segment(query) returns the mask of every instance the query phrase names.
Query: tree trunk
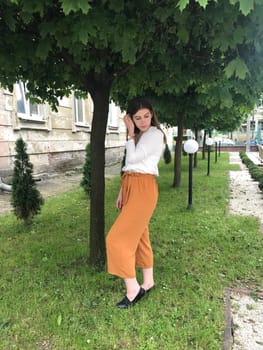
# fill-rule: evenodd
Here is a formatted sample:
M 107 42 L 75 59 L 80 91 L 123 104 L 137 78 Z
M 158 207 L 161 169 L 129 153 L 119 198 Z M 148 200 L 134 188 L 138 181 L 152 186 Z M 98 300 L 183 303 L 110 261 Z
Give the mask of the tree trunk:
M 104 224 L 105 224 L 104 215 L 105 217 L 104 209 L 105 210 L 104 200 L 105 194 L 105 180 L 104 176 L 105 160 L 105 139 L 109 106 L 110 85 L 107 86 L 99 86 L 93 90 L 92 95 L 94 106 L 91 135 L 91 183 L 90 206 L 90 248 L 89 263 L 97 268 L 102 269 L 105 267 L 106 257 Z
M 175 151 L 174 168 L 174 176 L 173 187 L 175 187 L 176 188 L 180 186 L 181 178 L 181 159 L 182 151 L 183 131 L 183 120 L 184 116 L 182 112 L 178 113 L 178 118 L 177 123 L 178 131 L 177 135 Z

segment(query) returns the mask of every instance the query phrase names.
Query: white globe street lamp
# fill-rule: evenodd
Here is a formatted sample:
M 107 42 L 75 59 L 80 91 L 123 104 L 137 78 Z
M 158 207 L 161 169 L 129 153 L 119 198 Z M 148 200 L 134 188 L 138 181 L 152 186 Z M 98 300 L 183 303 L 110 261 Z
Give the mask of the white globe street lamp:
M 187 208 L 190 209 L 192 206 L 192 158 L 193 154 L 197 152 L 199 146 L 196 140 L 187 140 L 184 145 L 184 150 L 189 156 L 189 176 L 188 195 L 188 204 Z
M 211 138 L 207 138 L 206 141 L 206 145 L 208 146 L 212 146 L 213 144 L 213 139 Z
M 193 154 L 197 152 L 199 146 L 198 145 L 197 141 L 192 139 L 191 140 L 187 140 L 184 144 L 184 151 L 189 154 Z

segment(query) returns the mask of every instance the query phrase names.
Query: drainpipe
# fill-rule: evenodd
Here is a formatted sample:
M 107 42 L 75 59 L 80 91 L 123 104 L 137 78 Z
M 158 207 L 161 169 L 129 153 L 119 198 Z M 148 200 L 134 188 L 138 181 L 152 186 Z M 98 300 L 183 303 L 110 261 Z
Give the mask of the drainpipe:
M 1 176 L 0 179 L 0 190 L 2 190 L 10 192 L 12 191 L 12 186 L 7 184 L 3 183 Z

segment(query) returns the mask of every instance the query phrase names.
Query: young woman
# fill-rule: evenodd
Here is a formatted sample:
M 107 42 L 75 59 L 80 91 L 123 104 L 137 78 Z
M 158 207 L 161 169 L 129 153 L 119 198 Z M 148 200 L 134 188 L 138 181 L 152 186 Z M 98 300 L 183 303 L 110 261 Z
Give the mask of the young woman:
M 158 190 L 155 176 L 158 176 L 158 163 L 163 152 L 165 141 L 165 136 L 160 127 L 159 123 L 150 103 L 145 98 L 135 98 L 129 103 L 124 121 L 128 131 L 128 135 L 129 139 L 126 144 L 126 157 L 121 187 L 116 203 L 117 208 L 121 211 L 115 222 L 108 233 L 106 240 L 108 272 L 124 279 L 126 290 L 126 296 L 116 305 L 120 308 L 127 308 L 137 303 L 154 286 L 153 269 L 153 255 L 149 235 L 148 225 L 157 203 L 158 195 Z M 136 266 L 142 269 L 143 282 L 140 287 L 136 277 Z

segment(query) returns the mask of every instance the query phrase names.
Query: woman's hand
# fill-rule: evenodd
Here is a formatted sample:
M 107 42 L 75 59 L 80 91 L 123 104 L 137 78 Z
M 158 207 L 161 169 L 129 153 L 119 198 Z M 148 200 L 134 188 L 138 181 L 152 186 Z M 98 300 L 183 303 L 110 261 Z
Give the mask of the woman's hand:
M 123 204 L 122 189 L 120 189 L 116 202 L 116 206 L 118 210 L 121 210 Z
M 134 137 L 134 132 L 135 126 L 131 116 L 129 115 L 131 114 L 126 114 L 124 118 L 124 122 L 128 130 L 129 137 L 132 138 Z

